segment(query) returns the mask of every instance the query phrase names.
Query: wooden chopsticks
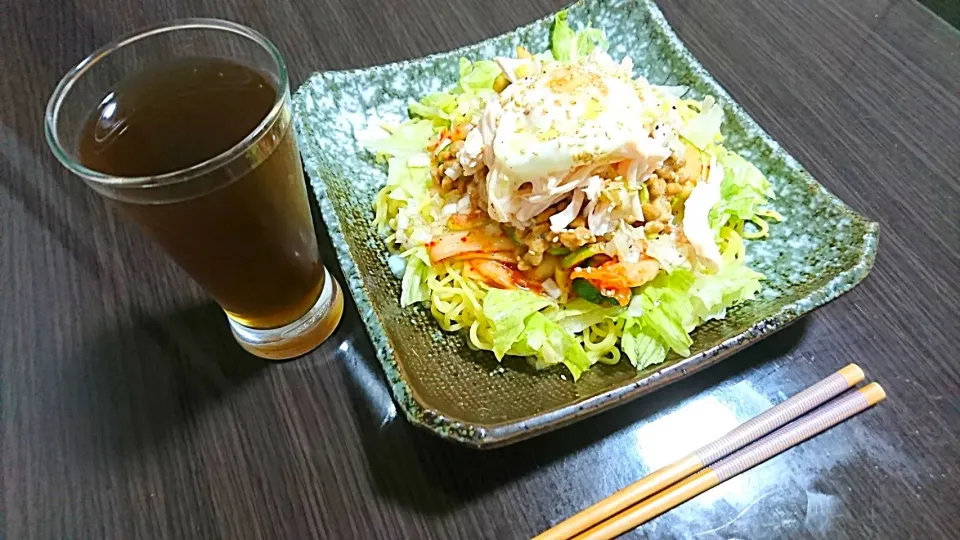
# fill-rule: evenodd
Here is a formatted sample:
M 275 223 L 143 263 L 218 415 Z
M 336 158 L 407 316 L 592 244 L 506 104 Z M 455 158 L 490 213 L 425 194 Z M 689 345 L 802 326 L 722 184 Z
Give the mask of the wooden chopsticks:
M 839 423 L 884 399 L 884 390 L 876 382 L 848 393 L 833 402 L 829 400 L 864 380 L 863 370 L 851 363 L 832 375 L 739 426 L 718 439 L 584 510 L 537 536 L 535 540 L 597 539 L 614 537 L 635 527 L 736 475 Z M 801 416 L 824 404 L 828 404 L 797 421 Z

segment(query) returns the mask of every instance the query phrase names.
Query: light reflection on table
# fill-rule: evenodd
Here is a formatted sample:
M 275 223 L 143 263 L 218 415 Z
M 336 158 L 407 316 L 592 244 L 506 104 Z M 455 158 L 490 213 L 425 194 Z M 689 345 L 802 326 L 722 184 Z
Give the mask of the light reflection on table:
M 804 537 L 829 538 L 829 532 L 837 529 L 837 520 L 848 520 L 855 510 L 845 505 L 846 495 L 824 487 L 824 480 L 841 473 L 851 461 L 866 460 L 893 468 L 907 459 L 900 450 L 855 419 L 818 437 L 816 446 L 800 446 L 714 488 L 649 523 L 627 537 L 716 539 L 727 538 L 767 538 L 773 530 Z M 747 370 L 719 384 L 682 399 L 605 435 L 602 444 L 587 444 L 579 449 L 580 459 L 564 456 L 557 463 L 565 479 L 590 479 L 580 492 L 569 491 L 563 483 L 553 486 L 554 503 L 548 523 L 555 523 L 569 514 L 571 508 L 583 508 L 713 440 L 805 387 L 772 361 Z M 405 438 L 406 426 L 396 426 L 397 409 L 375 358 L 364 358 L 354 345 L 358 336 L 350 335 L 338 346 L 336 355 L 367 417 L 383 439 L 373 439 L 378 451 L 397 452 L 395 437 Z M 485 470 L 494 453 L 476 452 L 415 437 L 408 441 L 431 462 L 435 453 L 459 455 L 465 470 Z M 576 435 L 576 427 L 547 435 L 538 440 L 501 449 L 506 454 L 522 455 L 549 442 Z M 386 436 L 387 427 L 403 427 Z M 629 414 L 629 406 L 613 414 Z
M 374 418 L 378 419 L 380 428 L 384 427 L 396 418 L 397 412 L 395 405 L 387 387 L 383 380 L 382 374 L 373 372 L 370 364 L 359 357 L 353 345 L 353 338 L 349 337 L 340 344 L 335 355 L 336 359 L 346 365 L 349 373 L 363 397 L 366 404 Z

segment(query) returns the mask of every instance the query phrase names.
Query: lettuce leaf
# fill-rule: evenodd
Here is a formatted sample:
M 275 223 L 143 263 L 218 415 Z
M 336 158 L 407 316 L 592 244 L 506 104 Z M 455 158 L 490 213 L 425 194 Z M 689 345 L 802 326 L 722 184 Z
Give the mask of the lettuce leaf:
M 574 32 L 567 22 L 567 10 L 561 10 L 556 15 L 553 22 L 550 33 L 550 38 L 551 52 L 555 60 L 562 62 L 570 62 L 575 61 L 577 52 L 576 49 L 576 36 Z
M 577 47 L 576 49 L 578 58 L 582 58 L 588 56 L 598 46 L 605 51 L 608 47 L 608 43 L 602 30 L 588 27 L 577 33 L 576 40 Z
M 721 186 L 721 201 L 711 210 L 710 219 L 710 226 L 716 231 L 729 222 L 736 222 L 748 220 L 756 216 L 761 206 L 767 203 L 769 198 L 773 198 L 771 184 L 755 166 L 734 152 L 725 149 L 721 147 L 716 147 L 710 150 L 715 153 L 718 162 L 724 169 L 724 176 Z
M 444 92 L 436 92 L 426 96 L 418 102 L 414 102 L 409 105 L 408 110 L 411 117 L 417 117 L 433 121 L 442 125 L 448 124 L 452 114 L 457 107 L 457 97 L 452 94 Z
M 705 275 L 696 280 L 690 290 L 690 297 L 694 302 L 699 317 L 704 320 L 722 317 L 725 313 L 725 309 L 733 304 L 752 299 L 761 288 L 760 280 L 763 279 L 763 275 L 750 269 L 741 263 L 732 263 L 721 266 L 716 274 Z
M 488 60 L 482 60 L 472 63 L 465 58 L 461 58 L 459 62 L 459 72 L 460 76 L 458 84 L 458 89 L 465 94 L 470 94 L 480 92 L 493 92 L 493 85 L 495 80 L 502 73 L 499 67 L 495 62 Z
M 554 304 L 550 299 L 525 290 L 512 290 L 490 289 L 484 297 L 482 309 L 483 314 L 491 323 L 494 337 L 493 346 L 493 351 L 498 360 L 502 359 L 524 332 L 526 319 L 531 315 L 548 306 Z
M 483 315 L 492 323 L 494 339 L 493 351 L 499 360 L 506 354 L 531 357 L 538 368 L 544 368 L 562 363 L 567 367 L 575 380 L 592 364 L 579 341 L 574 336 L 539 310 L 555 305 L 553 301 L 545 297 L 524 290 L 510 290 L 490 289 L 483 300 Z M 587 306 L 578 306 L 585 310 Z
M 388 198 L 409 203 L 413 201 L 417 201 L 426 196 L 431 179 L 429 167 L 411 167 L 408 163 L 408 158 L 393 157 L 388 160 L 388 175 L 386 187 L 390 188 Z
M 600 322 L 605 319 L 616 319 L 624 308 L 602 306 L 581 298 L 577 298 L 562 306 L 565 307 L 548 317 L 555 322 L 565 331 L 573 335 L 581 332 L 586 328 Z
M 633 319 L 626 322 L 621 340 L 621 348 L 633 366 L 640 370 L 655 364 L 662 363 L 666 358 L 667 350 L 663 344 L 652 331 L 644 329 L 641 323 Z
M 385 155 L 400 158 L 407 158 L 415 154 L 422 153 L 434 134 L 434 127 L 431 121 L 423 120 L 419 121 L 406 122 L 395 128 L 389 136 L 378 139 L 366 141 L 364 146 L 380 155 Z
M 675 309 L 670 310 L 664 309 L 662 305 L 656 303 L 644 294 L 640 303 L 644 311 L 642 319 L 645 326 L 659 337 L 661 341 L 682 356 L 690 355 L 689 347 L 693 341 L 677 316 L 683 314 Z
M 430 291 L 426 283 L 430 275 L 431 269 L 428 256 L 425 249 L 421 247 L 406 257 L 406 267 L 402 278 L 401 287 L 401 298 L 400 296 L 401 307 L 405 307 L 412 304 L 429 299 L 430 295 Z
M 722 108 L 712 96 L 707 96 L 700 105 L 700 112 L 687 121 L 682 130 L 683 137 L 700 150 L 705 150 L 712 143 L 722 139 L 720 128 L 724 117 Z
M 534 357 L 534 364 L 539 369 L 562 363 L 567 367 L 575 381 L 592 365 L 581 344 L 572 335 L 565 331 L 556 323 L 548 319 L 543 313 L 535 312 L 527 320 L 521 339 L 510 353 L 515 354 Z
M 567 10 L 562 10 L 555 16 L 550 33 L 550 51 L 554 60 L 562 62 L 575 62 L 587 56 L 598 46 L 604 50 L 608 47 L 608 43 L 602 30 L 588 27 L 578 32 L 574 31 L 567 21 Z

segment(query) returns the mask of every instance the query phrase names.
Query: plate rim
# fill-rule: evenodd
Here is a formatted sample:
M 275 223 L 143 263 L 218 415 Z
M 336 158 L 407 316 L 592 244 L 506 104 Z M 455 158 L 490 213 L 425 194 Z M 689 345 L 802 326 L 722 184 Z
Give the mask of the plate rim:
M 650 16 L 652 25 L 662 33 L 665 43 L 709 90 L 718 101 L 731 110 L 745 130 L 762 138 L 773 154 L 789 169 L 798 173 L 806 187 L 816 189 L 831 200 L 845 216 L 864 226 L 863 243 L 857 261 L 809 294 L 781 307 L 776 313 L 756 322 L 737 334 L 699 353 L 664 365 L 642 378 L 595 395 L 542 413 L 493 425 L 485 425 L 458 420 L 432 408 L 421 400 L 407 382 L 404 366 L 395 358 L 395 350 L 378 314 L 367 294 L 363 280 L 342 230 L 340 218 L 326 193 L 326 178 L 313 163 L 314 157 L 302 134 L 311 130 L 300 121 L 299 106 L 302 95 L 315 79 L 330 77 L 351 77 L 401 68 L 407 65 L 469 54 L 491 41 L 497 40 L 516 32 L 552 21 L 555 12 L 497 35 L 454 49 L 367 67 L 316 72 L 309 76 L 294 94 L 295 120 L 301 154 L 325 224 L 349 289 L 388 382 L 395 401 L 410 423 L 444 439 L 477 449 L 490 449 L 521 441 L 568 425 L 630 401 L 707 368 L 786 327 L 852 289 L 866 278 L 874 264 L 879 238 L 879 224 L 856 211 L 828 190 L 752 118 L 726 90 L 702 65 L 678 36 L 653 0 L 580 0 L 561 9 L 579 6 L 612 8 L 623 1 L 632 1 L 642 6 Z

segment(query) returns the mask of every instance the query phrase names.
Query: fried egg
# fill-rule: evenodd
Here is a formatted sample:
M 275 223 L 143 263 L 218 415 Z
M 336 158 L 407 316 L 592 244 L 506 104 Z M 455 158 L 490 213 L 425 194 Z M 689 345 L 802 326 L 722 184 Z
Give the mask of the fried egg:
M 486 105 L 476 137 L 482 137 L 484 163 L 489 170 L 486 183 L 488 212 L 493 219 L 520 227 L 528 226 L 533 218 L 574 191 L 586 187 L 597 171 L 612 163 L 629 160 L 628 181 L 636 185 L 657 168 L 670 154 L 667 138 L 657 133 L 644 110 L 651 106 L 645 103 L 628 71 L 601 52 L 584 63 L 547 63 L 535 74 L 517 80 Z M 591 184 L 591 192 L 598 188 Z

